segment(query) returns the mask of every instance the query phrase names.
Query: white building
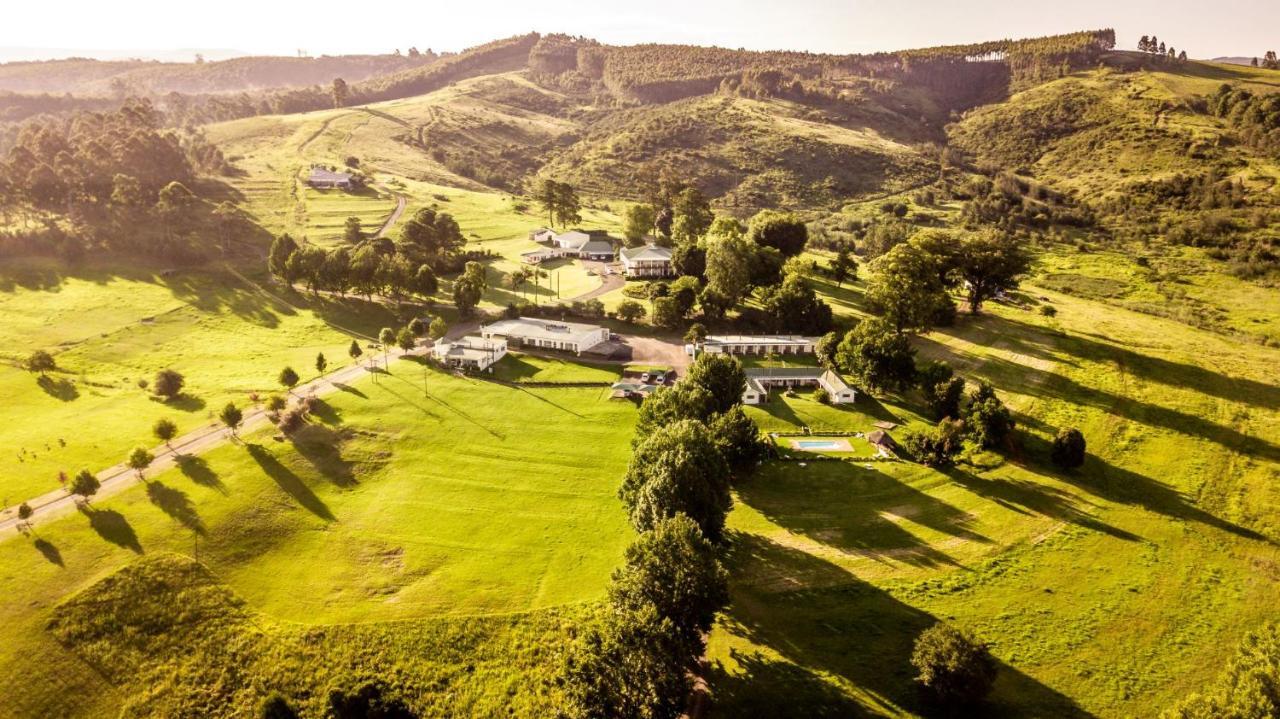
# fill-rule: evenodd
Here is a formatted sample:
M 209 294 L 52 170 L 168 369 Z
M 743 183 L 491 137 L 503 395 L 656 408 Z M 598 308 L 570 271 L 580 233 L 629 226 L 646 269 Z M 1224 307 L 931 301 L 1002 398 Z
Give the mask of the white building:
M 452 342 L 441 342 L 436 344 L 432 351 L 435 357 L 448 366 L 475 371 L 483 371 L 507 355 L 508 345 L 504 339 L 492 339 L 471 335 Z
M 702 350 L 709 353 L 746 354 L 766 355 L 771 354 L 814 354 L 818 337 L 771 335 L 708 335 L 702 344 Z
M 628 248 L 623 248 L 619 254 L 624 267 L 625 275 L 629 277 L 666 277 L 673 274 L 672 261 L 672 249 L 655 245 L 643 245 L 638 247 Z
M 610 332 L 608 328 L 587 324 L 521 317 L 514 319 L 504 319 L 482 327 L 481 334 L 484 339 L 504 339 L 514 347 L 522 346 L 567 351 L 580 354 L 610 340 Z
M 308 179 L 308 184 L 314 188 L 335 189 L 349 189 L 352 185 L 352 177 L 351 173 L 336 172 L 320 167 L 312 167 Z
M 594 236 L 586 232 L 575 230 L 558 234 L 542 227 L 530 234 L 530 239 L 548 246 L 541 249 L 523 253 L 522 260 L 527 263 L 537 264 L 550 259 L 562 257 L 571 257 L 588 260 L 607 262 L 612 262 L 615 258 L 616 250 L 613 242 L 603 235 Z
M 788 389 L 796 387 L 819 387 L 827 392 L 832 404 L 843 404 L 855 402 L 857 392 L 845 382 L 836 372 L 820 367 L 812 368 L 750 368 L 745 370 L 747 380 L 742 402 L 749 405 L 759 404 L 768 400 L 768 394 L 771 389 Z

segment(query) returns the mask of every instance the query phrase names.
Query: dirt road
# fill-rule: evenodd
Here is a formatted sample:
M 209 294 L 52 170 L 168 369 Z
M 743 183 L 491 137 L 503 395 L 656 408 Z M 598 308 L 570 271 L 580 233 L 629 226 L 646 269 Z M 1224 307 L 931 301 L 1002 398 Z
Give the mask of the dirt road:
M 178 437 L 168 445 L 159 445 L 151 449 L 155 459 L 143 475 L 153 476 L 177 465 L 182 457 L 201 454 L 232 439 L 230 431 L 220 424 L 211 424 Z M 296 397 L 310 395 L 322 397 L 338 392 L 342 386 L 358 380 L 370 371 L 366 363 L 356 363 L 294 388 L 292 394 Z M 79 497 L 58 489 L 27 501 L 34 511 L 33 521 L 39 522 L 74 511 Z M 93 499 L 97 500 L 114 495 L 138 482 L 138 473 L 121 463 L 96 473 L 101 485 Z M 265 408 L 246 408 L 239 432 L 245 433 L 270 423 Z M 17 519 L 16 507 L 10 507 L 0 518 L 0 537 L 15 532 L 21 522 Z M 387 361 L 407 355 L 421 355 L 427 353 L 428 348 L 419 348 L 406 353 L 400 350 L 390 351 Z M 381 363 L 382 357 L 376 355 L 368 359 Z M 468 327 L 463 326 L 455 329 L 460 333 L 467 331 Z

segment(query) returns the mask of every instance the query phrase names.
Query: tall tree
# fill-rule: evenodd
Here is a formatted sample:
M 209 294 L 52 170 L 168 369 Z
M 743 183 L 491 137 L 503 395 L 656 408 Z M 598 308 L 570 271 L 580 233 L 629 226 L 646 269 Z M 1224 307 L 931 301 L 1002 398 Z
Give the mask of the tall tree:
M 232 436 L 236 436 L 240 425 L 243 420 L 243 413 L 233 402 L 228 402 L 219 413 L 219 418 L 225 426 L 229 429 Z
M 290 283 L 293 281 L 288 277 L 286 268 L 288 260 L 298 250 L 298 245 L 289 234 L 285 233 L 274 239 L 270 248 L 268 258 L 268 268 L 272 275 L 279 277 Z
M 555 192 L 555 218 L 561 226 L 568 226 L 581 222 L 581 205 L 579 197 L 575 189 L 569 183 L 556 183 Z
M 100 489 L 100 482 L 92 472 L 86 469 L 82 469 L 75 475 L 70 484 L 69 490 L 72 494 L 80 496 L 85 503 Z
M 805 224 L 794 215 L 770 210 L 762 210 L 750 219 L 748 226 L 748 239 L 757 245 L 774 248 L 780 252 L 784 258 L 795 256 L 803 252 L 808 240 L 808 233 Z
M 739 404 L 746 387 L 746 375 L 741 363 L 735 356 L 725 353 L 703 353 L 698 356 L 690 366 L 682 383 L 704 389 L 712 399 L 711 412 L 724 412 Z
M 941 272 L 936 258 L 910 242 L 897 246 L 871 264 L 873 274 L 867 284 L 866 297 L 869 305 L 899 332 L 925 329 L 932 325 L 937 317 L 951 305 L 951 301 L 940 279 Z
M 695 243 L 706 234 L 714 219 L 708 199 L 696 187 L 687 187 L 676 196 L 672 209 L 673 217 L 671 233 L 673 239 L 679 243 Z
M 855 376 L 860 385 L 870 391 L 906 389 L 915 379 L 914 350 L 906 336 L 896 331 L 894 327 L 882 319 L 868 319 L 861 322 L 852 330 L 848 332 L 836 350 L 836 361 L 841 370 Z
M 753 246 L 740 236 L 715 238 L 708 243 L 706 262 L 706 274 L 708 281 L 708 286 L 726 298 L 731 306 L 742 300 L 750 290 L 753 255 Z
M 343 239 L 348 243 L 353 244 L 357 244 L 364 239 L 364 234 L 361 223 L 360 218 L 356 216 L 349 216 L 345 221 Z
M 836 281 L 838 288 L 842 287 L 844 281 L 857 278 L 857 263 L 852 254 L 847 246 L 841 245 L 837 251 L 836 255 L 830 263 L 830 270 L 832 279 Z
M 961 244 L 956 255 L 956 273 L 964 279 L 970 310 L 977 315 L 983 302 L 1001 293 L 1015 289 L 1018 285 L 1018 278 L 1028 271 L 1030 264 L 1030 257 L 1016 237 L 1009 233 L 992 230 L 968 236 Z
M 569 714 L 575 719 L 676 719 L 682 712 L 692 686 L 691 675 L 694 648 L 684 641 L 671 620 L 659 616 L 656 607 L 646 605 L 637 611 L 608 613 L 601 623 L 588 627 L 570 650 L 566 670 L 566 691 Z
M 656 212 L 652 206 L 640 203 L 629 206 L 624 215 L 624 237 L 629 247 L 639 246 L 643 242 L 643 238 L 653 232 L 656 218 Z
M 332 83 L 331 93 L 333 101 L 333 108 L 339 108 L 346 106 L 350 97 L 350 90 L 345 80 L 341 78 L 335 78 Z
M 705 539 L 697 525 L 686 515 L 679 514 L 659 521 L 652 530 L 643 533 L 626 549 L 623 566 L 614 571 L 608 592 L 610 601 L 616 607 L 626 611 L 642 611 L 647 605 L 655 608 L 659 617 L 670 620 L 685 642 L 694 646 L 710 628 L 715 615 L 728 601 L 727 574 L 716 557 L 715 547 Z
M 135 471 L 140 479 L 144 479 L 144 472 L 154 460 L 154 455 L 145 447 L 139 446 L 134 448 L 128 456 L 126 461 L 126 465 Z
M 633 526 L 639 531 L 651 530 L 661 520 L 683 513 L 695 521 L 709 540 L 718 542 L 722 537 L 725 517 L 732 505 L 729 485 L 730 471 L 707 427 L 697 420 L 682 420 L 658 429 L 640 444 L 634 452 L 619 494 L 628 509 Z

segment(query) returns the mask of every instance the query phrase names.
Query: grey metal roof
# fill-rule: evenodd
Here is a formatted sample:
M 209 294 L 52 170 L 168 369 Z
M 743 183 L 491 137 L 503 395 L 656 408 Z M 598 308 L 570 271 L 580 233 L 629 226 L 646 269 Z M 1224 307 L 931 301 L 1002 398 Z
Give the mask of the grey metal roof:
M 655 245 L 644 245 L 639 247 L 627 248 L 622 248 L 621 253 L 622 257 L 629 261 L 645 260 L 662 261 L 670 261 L 672 257 L 672 249 Z
M 309 181 L 339 182 L 349 182 L 353 176 L 350 173 L 336 172 L 320 167 L 313 167 L 310 172 Z

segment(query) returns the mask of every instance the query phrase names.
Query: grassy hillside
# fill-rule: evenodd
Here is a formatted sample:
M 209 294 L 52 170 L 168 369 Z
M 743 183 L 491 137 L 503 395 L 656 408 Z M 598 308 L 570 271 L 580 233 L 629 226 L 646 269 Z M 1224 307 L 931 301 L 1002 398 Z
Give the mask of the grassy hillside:
M 9 539 L 0 569 L 6 642 L 0 652 L 0 692 L 19 715 L 142 716 L 237 716 L 252 710 L 268 689 L 283 689 L 316 708 L 331 681 L 374 674 L 411 691 L 410 703 L 426 712 L 487 714 L 509 706 L 521 716 L 545 715 L 549 677 L 577 604 L 597 599 L 630 534 L 614 497 L 616 479 L 624 469 L 634 409 L 630 403 L 609 402 L 597 389 L 517 389 L 425 371 L 402 360 L 377 380 L 355 384 L 316 411 L 314 424 L 286 443 L 265 432 L 249 435 L 73 516 L 37 524 L 32 536 Z M 138 586 L 146 586 L 146 602 L 127 601 Z M 169 559 L 170 552 L 200 561 Z
M 342 77 L 350 83 L 426 65 L 437 59 L 434 55 L 415 58 L 387 54 L 308 57 L 264 56 L 234 58 L 220 61 L 179 63 L 135 60 L 106 61 L 80 58 L 32 62 L 0 63 L 0 90 L 29 93 L 96 95 L 187 93 L 192 94 L 238 92 L 264 89 L 328 84 L 336 77 Z
M 922 355 L 949 360 L 963 376 L 991 381 L 1018 412 L 1023 448 L 1005 463 L 954 470 L 944 476 L 906 466 L 849 464 L 771 467 L 737 489 L 738 505 L 730 517 L 734 601 L 712 637 L 713 686 L 718 717 L 764 710 L 773 716 L 899 715 L 924 711 L 910 685 L 910 637 L 936 619 L 967 626 L 991 643 L 1003 666 L 990 714 L 1002 716 L 1121 716 L 1154 714 L 1210 679 L 1244 634 L 1267 620 L 1279 589 L 1268 570 L 1277 560 L 1276 481 L 1280 465 L 1276 386 L 1268 368 L 1280 359 L 1277 352 L 1098 302 L 1031 286 L 1028 296 L 1044 296 L 1059 312 L 1054 319 L 1010 306 L 921 339 Z M 755 416 L 765 427 L 812 426 L 867 432 L 873 419 L 917 420 L 912 401 L 840 411 L 801 397 L 767 404 Z M 1094 456 L 1080 471 L 1063 474 L 1047 463 L 1047 440 L 1062 425 L 1083 428 Z
M 512 190 L 528 175 L 571 181 L 584 192 L 583 226 L 613 230 L 652 169 L 672 168 L 716 197 L 717 211 L 744 214 L 764 204 L 798 211 L 850 236 L 897 213 L 920 226 L 961 224 L 979 186 L 1010 202 L 999 222 L 1086 202 L 1098 221 L 1035 227 L 1036 265 L 1020 293 L 915 339 L 921 358 L 945 360 L 970 382 L 989 381 L 1016 414 L 1019 440 L 1006 456 L 984 451 L 946 472 L 904 462 L 769 462 L 736 486 L 727 554 L 733 600 L 713 629 L 708 653 L 712 716 L 925 716 L 908 661 L 914 636 L 937 620 L 965 627 L 991 643 L 1001 674 L 985 716 L 1152 716 L 1210 681 L 1246 633 L 1269 621 L 1280 598 L 1280 384 L 1280 300 L 1273 275 L 1236 272 L 1235 252 L 1262 252 L 1275 235 L 1276 163 L 1195 102 L 1225 81 L 1271 92 L 1277 73 L 1194 63 L 1145 70 L 1124 54 L 964 114 L 941 135 L 936 120 L 948 108 L 940 88 L 896 74 L 879 90 L 857 76 L 830 97 L 806 87 L 764 93 L 757 67 L 721 88 L 741 54 L 710 52 L 689 69 L 667 62 L 653 78 L 631 66 L 635 87 L 661 95 L 666 81 L 715 82 L 714 89 L 667 103 L 601 92 L 598 45 L 542 47 L 535 70 L 519 69 L 528 37 L 499 42 L 442 72 L 406 73 L 386 93 L 426 93 L 355 107 L 217 123 L 206 130 L 237 170 L 225 192 L 264 229 L 334 246 L 349 215 L 375 230 L 404 198 L 407 214 L 428 206 L 455 216 L 471 250 L 488 250 L 485 310 L 552 290 L 507 283 L 543 213 Z M 405 359 L 320 403 L 312 424 L 289 440 L 258 430 L 66 518 L 37 518 L 31 535 L 5 537 L 0 555 L 0 704 L 18 716 L 246 716 L 273 689 L 290 694 L 308 716 L 321 714 L 329 691 L 374 677 L 421 715 L 549 717 L 558 709 L 561 652 L 594 611 L 632 533 L 614 493 L 629 457 L 635 409 L 598 388 L 530 388 L 446 375 Z M 262 281 L 257 256 L 244 275 L 220 265 L 182 271 L 145 261 L 87 265 L 8 257 L 0 274 L 0 386 L 5 504 L 54 488 L 57 471 L 114 464 L 165 415 L 187 430 L 212 421 L 221 405 L 270 390 L 285 363 L 309 377 L 317 351 L 342 365 L 348 343 L 423 313 L 420 307 L 277 293 Z M 763 430 L 868 432 L 878 420 L 918 427 L 932 419 L 912 392 L 835 407 L 802 392 L 747 410 Z M 496 368 L 502 381 L 610 381 L 620 367 L 513 355 Z M 375 182 L 367 192 L 315 192 L 301 181 L 312 163 L 340 166 L 350 159 Z M 810 278 L 844 326 L 865 315 L 866 265 L 852 283 Z M 1063 473 L 1048 461 L 1049 440 L 1064 426 L 1082 429 L 1092 455 L 1081 469 Z M 136 385 L 167 365 L 188 375 L 188 396 L 163 407 Z M 602 282 L 576 261 L 546 265 L 563 299 L 594 290 Z M 1055 75 L 1047 51 L 1015 59 L 1024 85 Z M 36 348 L 51 350 L 61 368 L 42 381 L 16 365 Z M 1205 216 L 1233 223 L 1216 245 L 1186 227 Z M 958 151 L 944 174 L 922 142 L 945 139 Z M 967 98 L 991 87 L 961 71 Z M 1007 90 L 1014 68 L 990 65 Z
M 831 206 L 849 198 L 876 193 L 898 191 L 929 179 L 930 164 L 912 144 L 912 129 L 922 141 L 924 133 L 896 114 L 877 108 L 866 108 L 863 116 L 843 118 L 783 100 L 757 100 L 729 97 L 706 97 L 626 111 L 591 124 L 580 141 L 557 152 L 539 174 L 566 180 L 601 194 L 639 198 L 647 174 L 668 171 L 702 188 L 722 205 L 740 214 L 764 207 L 800 207 Z

